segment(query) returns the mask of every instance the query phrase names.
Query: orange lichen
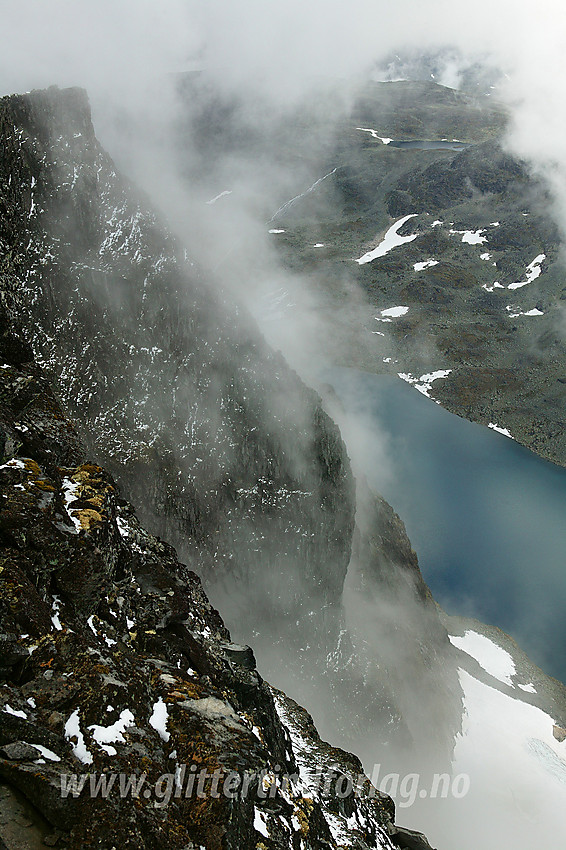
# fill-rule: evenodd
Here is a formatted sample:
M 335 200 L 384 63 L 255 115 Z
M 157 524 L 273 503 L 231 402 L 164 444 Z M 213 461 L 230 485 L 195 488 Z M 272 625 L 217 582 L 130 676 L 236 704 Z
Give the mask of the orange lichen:
M 76 513 L 80 521 L 81 529 L 88 531 L 90 531 L 95 527 L 102 525 L 104 518 L 101 513 L 92 509 L 79 509 L 73 512 Z
M 309 821 L 313 808 L 313 799 L 302 797 L 295 800 L 296 806 L 294 813 L 299 823 L 301 834 L 305 836 L 308 834 L 310 828 Z

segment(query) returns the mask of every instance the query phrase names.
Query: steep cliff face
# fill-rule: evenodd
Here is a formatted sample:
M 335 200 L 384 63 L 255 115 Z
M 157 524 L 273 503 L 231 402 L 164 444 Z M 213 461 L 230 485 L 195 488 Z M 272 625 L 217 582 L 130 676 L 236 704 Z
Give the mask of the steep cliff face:
M 240 704 L 237 683 L 222 680 L 207 652 L 221 654 L 220 668 L 233 670 L 227 635 L 216 614 L 203 614 L 202 628 L 217 649 L 185 633 L 188 613 L 181 599 L 198 594 L 203 612 L 209 610 L 193 573 L 198 574 L 238 640 L 253 643 L 263 673 L 316 710 L 325 735 L 360 748 L 370 737 L 381 760 L 381 748 L 395 744 L 414 757 L 422 742 L 447 759 L 460 718 L 460 691 L 442 673 L 451 648 L 400 521 L 384 502 L 363 489 L 357 501 L 352 472 L 338 428 L 323 410 L 319 399 L 264 342 L 248 315 L 227 297 L 215 291 L 135 190 L 121 177 L 95 137 L 84 91 L 54 89 L 0 100 L 0 135 L 4 152 L 0 165 L 0 284 L 6 326 L 21 328 L 22 363 L 35 356 L 47 392 L 25 395 L 26 377 L 16 384 L 23 400 L 6 419 L 5 455 L 10 486 L 27 488 L 15 456 L 55 462 L 58 470 L 46 469 L 46 487 L 54 487 L 51 526 L 63 510 L 61 535 L 75 518 L 73 547 L 93 534 L 93 556 L 72 569 L 74 550 L 67 551 L 65 591 L 33 575 L 29 582 L 41 587 L 40 600 L 52 610 L 54 594 L 65 601 L 57 620 L 83 637 L 129 645 L 122 628 L 110 629 L 120 605 L 107 612 L 108 599 L 128 599 L 127 588 L 176 600 L 179 611 L 159 607 L 135 615 L 144 621 L 132 646 L 132 660 L 145 651 L 168 664 L 165 681 L 178 694 L 192 682 L 174 670 L 183 651 L 190 667 L 233 695 L 226 698 L 236 713 L 252 704 L 264 707 L 274 758 L 282 754 L 267 690 L 248 681 Z M 187 568 L 180 566 L 169 549 L 143 531 L 117 495 L 113 478 L 135 507 L 144 526 L 174 544 Z M 70 416 L 50 415 L 51 383 Z M 159 693 L 145 690 L 143 716 L 150 716 Z M 97 701 L 80 728 L 102 724 Z M 150 667 L 141 657 L 134 677 L 148 678 Z M 364 625 L 356 615 L 356 604 L 372 610 Z M 69 641 L 67 633 L 56 628 L 48 640 Z M 238 847 L 249 839 L 225 827 Z M 104 625 L 84 628 L 91 615 L 104 619 Z M 124 546 L 137 566 L 122 567 Z M 126 673 L 114 667 L 107 675 L 122 681 Z M 214 689 L 201 697 L 221 699 Z
M 40 363 L 49 373 L 93 456 L 119 481 L 151 530 L 171 540 L 187 563 L 200 575 L 241 639 L 256 635 L 260 657 L 316 691 L 322 670 L 339 705 L 330 712 L 347 735 L 352 711 L 351 693 L 366 690 L 365 704 L 378 703 L 385 728 L 407 730 L 388 685 L 366 688 L 364 669 L 353 662 L 344 633 L 342 594 L 351 553 L 356 509 L 353 478 L 338 428 L 323 411 L 318 398 L 263 341 L 247 314 L 211 287 L 147 205 L 120 176 L 96 140 L 84 91 L 56 89 L 3 99 L 0 110 L 0 129 L 5 155 L 0 166 L 3 211 L 0 225 L 2 292 L 8 314 L 18 320 Z M 447 637 L 437 621 L 422 637 L 447 647 Z
M 461 707 L 461 690 L 453 674 L 452 662 L 444 640 L 444 627 L 439 620 L 438 608 L 420 573 L 418 561 L 401 520 L 383 499 L 374 495 L 363 481 L 358 484 L 358 511 L 352 558 L 344 591 L 345 624 L 352 643 L 354 656 L 361 661 L 365 680 L 377 694 L 385 681 L 405 726 L 406 741 L 403 754 L 398 750 L 397 755 L 410 771 L 411 761 L 431 765 L 450 764 L 454 734 L 458 729 Z M 381 761 L 381 746 L 372 734 L 371 724 L 365 723 L 352 743 L 356 752 L 366 752 L 368 763 Z
M 301 608 L 304 581 L 326 601 L 337 599 L 347 567 L 353 520 L 352 479 L 337 428 L 322 411 L 318 400 L 265 344 L 237 306 L 211 291 L 190 260 L 116 171 L 95 139 L 86 98 L 82 91 L 54 91 L 4 99 L 1 111 L 2 159 L 2 267 L 4 298 L 9 311 L 19 319 L 42 364 L 53 374 L 64 402 L 96 456 L 122 481 L 153 530 L 176 540 L 183 557 L 216 583 L 224 579 L 230 591 L 234 579 L 247 586 L 248 612 L 263 599 L 262 575 L 277 571 L 288 577 L 279 589 L 281 613 Z

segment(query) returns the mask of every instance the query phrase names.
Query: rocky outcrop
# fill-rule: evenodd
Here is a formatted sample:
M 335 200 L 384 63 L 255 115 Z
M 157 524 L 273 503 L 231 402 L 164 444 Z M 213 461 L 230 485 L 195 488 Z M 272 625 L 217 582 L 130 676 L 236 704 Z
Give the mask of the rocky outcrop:
M 0 130 L 6 155 L 0 164 L 1 193 L 4 206 L 0 225 L 2 298 L 9 316 L 20 323 L 23 334 L 54 383 L 92 457 L 115 477 L 151 531 L 172 541 L 184 561 L 199 574 L 240 641 L 254 640 L 263 663 L 316 691 L 322 671 L 339 703 L 340 726 L 347 735 L 352 693 L 358 693 L 365 674 L 352 662 L 343 620 L 342 593 L 351 556 L 356 507 L 352 471 L 338 429 L 323 410 L 319 399 L 265 343 L 245 311 L 213 288 L 137 192 L 120 176 L 94 136 L 86 95 L 81 90 L 52 90 L 5 98 L 0 105 Z M 389 686 L 381 682 L 378 701 L 388 734 L 404 725 Z M 363 702 L 370 705 L 377 701 L 371 688 Z M 438 633 L 426 632 L 422 640 L 437 640 Z

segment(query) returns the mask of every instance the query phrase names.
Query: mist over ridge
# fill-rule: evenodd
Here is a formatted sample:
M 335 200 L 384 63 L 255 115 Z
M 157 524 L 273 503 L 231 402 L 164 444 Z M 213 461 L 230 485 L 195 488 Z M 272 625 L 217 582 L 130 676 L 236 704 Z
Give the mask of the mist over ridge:
M 388 476 L 393 475 L 386 436 L 367 418 L 334 416 L 336 400 L 325 385 L 323 369 L 335 362 L 361 368 L 370 352 L 389 355 L 390 331 L 386 323 L 376 326 L 368 296 L 358 288 L 346 262 L 339 282 L 345 306 L 339 311 L 307 264 L 289 262 L 275 241 L 300 207 L 292 202 L 303 197 L 315 223 L 336 196 L 334 143 L 365 86 L 411 69 L 408 58 L 422 51 L 439 58 L 440 78 L 429 83 L 459 89 L 486 114 L 493 102 L 508 121 L 503 143 L 507 152 L 520 159 L 525 172 L 551 188 L 551 213 L 562 233 L 566 227 L 566 157 L 563 146 L 565 120 L 561 103 L 563 17 L 557 3 L 543 2 L 533 11 L 510 2 L 480 3 L 465 10 L 447 2 L 385 4 L 381 2 L 327 3 L 267 2 L 171 2 L 159 10 L 149 2 L 102 2 L 95 10 L 65 0 L 44 6 L 27 1 L 1 11 L 6 46 L 0 59 L 0 88 L 3 94 L 53 85 L 86 87 L 98 135 L 121 171 L 144 189 L 187 249 L 185 256 L 203 288 L 228 305 L 243 303 L 269 345 L 280 352 L 306 384 L 320 390 L 331 417 L 338 419 L 358 483 L 358 523 L 369 533 L 360 550 L 377 550 L 390 531 L 391 550 L 383 562 L 397 570 L 394 534 L 398 521 L 389 514 L 373 538 L 374 505 L 362 481 L 368 446 Z M 345 577 L 344 615 L 361 658 L 387 657 L 401 679 L 418 674 L 412 642 L 387 643 L 397 621 L 407 616 L 409 634 L 440 633 L 432 610 L 410 612 L 414 593 L 427 597 L 419 578 L 404 567 L 398 571 L 409 590 L 377 601 L 362 567 L 352 558 L 348 572 L 342 547 L 336 588 Z M 322 420 L 310 418 L 312 400 L 287 408 L 297 386 L 295 376 L 284 378 L 285 391 L 263 390 L 260 379 L 254 388 L 258 425 L 283 445 L 291 473 L 306 483 L 300 498 L 324 496 L 324 485 L 310 475 L 310 449 L 294 457 L 293 434 L 273 422 L 296 416 L 301 439 L 310 444 Z M 327 613 L 323 604 L 313 617 L 314 631 L 297 632 L 297 645 L 282 647 L 266 627 L 257 653 L 266 668 L 310 706 L 325 735 L 336 734 L 332 680 L 321 696 L 310 681 L 300 690 L 299 677 L 285 664 L 285 653 L 298 654 L 302 637 L 324 632 Z M 238 639 L 247 640 L 253 630 L 230 582 L 216 585 L 214 598 Z M 373 694 L 354 663 L 352 703 L 342 705 L 341 728 L 362 748 L 366 731 L 345 729 L 360 694 L 369 713 Z M 412 735 L 418 730 L 426 695 L 407 687 L 400 699 Z M 254 588 L 260 609 L 266 589 L 289 612 L 284 557 L 281 574 Z M 493 70 L 493 89 L 470 92 L 462 82 L 476 64 Z M 217 329 L 237 348 L 241 340 L 230 324 L 228 307 L 221 326 L 211 321 L 202 337 L 214 344 Z M 228 447 L 233 435 L 217 410 L 210 431 L 217 445 Z M 165 293 L 190 312 L 192 293 L 189 286 Z M 494 847 L 505 840 L 507 826 L 497 824 L 498 809 L 490 810 Z M 316 228 L 299 220 L 312 255 L 320 249 Z M 440 709 L 449 714 L 461 695 L 453 682 Z M 451 811 L 442 834 L 457 839 L 462 825 Z M 324 427 L 317 446 L 340 442 L 340 435 Z M 522 827 L 510 807 L 504 814 L 519 841 Z M 155 422 L 169 414 L 166 392 L 155 408 Z M 353 519 L 345 510 L 335 535 L 345 537 Z M 265 496 L 250 477 L 247 499 L 261 501 Z M 443 664 L 434 647 L 423 649 L 427 665 Z M 270 375 L 287 374 L 278 359 L 269 355 Z M 213 410 L 221 380 L 203 395 Z M 339 492 L 349 493 L 352 483 L 342 468 Z M 267 543 L 258 543 L 267 560 L 278 558 Z M 421 808 L 410 813 L 416 828 L 423 822 Z M 290 598 L 301 596 L 302 584 L 291 584 Z M 374 230 L 385 230 L 390 221 L 382 214 Z M 369 661 L 365 675 L 370 683 L 378 679 Z M 249 322 L 234 311 L 234 328 Z M 411 562 L 410 544 L 403 540 L 405 562 Z M 336 664 L 348 663 L 348 644 Z M 474 823 L 475 810 L 469 810 L 466 823 Z M 379 710 L 389 710 L 381 692 Z M 436 714 L 433 696 L 426 713 Z M 243 381 L 238 401 L 248 392 Z M 235 456 L 226 448 L 227 466 Z M 356 624 L 360 609 L 368 615 Z M 376 604 L 367 614 L 367 599 Z M 395 763 L 395 749 L 386 756 Z
M 544 0 L 533 13 L 529 7 L 503 0 L 496 3 L 478 2 L 472 11 L 443 0 L 422 4 L 407 0 L 394 5 L 376 0 L 358 0 L 350 4 L 317 0 L 306 7 L 295 0 L 276 3 L 247 0 L 236 7 L 225 0 L 213 0 L 206 4 L 173 0 L 159 10 L 148 0 L 99 3 L 95 16 L 85 3 L 56 0 L 47 5 L 25 0 L 15 5 L 3 3 L 2 21 L 6 39 L 0 67 L 0 88 L 4 94 L 52 85 L 81 85 L 87 87 L 104 142 L 105 122 L 109 121 L 117 143 L 132 117 L 140 123 L 145 113 L 147 131 L 136 138 L 139 151 L 151 140 L 151 123 L 169 124 L 176 107 L 167 75 L 201 68 L 219 90 L 243 99 L 250 109 L 272 115 L 316 93 L 321 80 L 363 80 L 371 77 L 391 52 L 406 50 L 432 53 L 449 47 L 455 52 L 439 82 L 447 84 L 461 80 L 461 71 L 479 59 L 504 74 L 493 96 L 503 99 L 513 110 L 513 123 L 508 140 L 512 150 L 533 160 L 537 167 L 558 169 L 553 188 L 561 195 L 561 140 L 565 122 L 560 105 L 560 61 L 565 32 L 558 2 Z

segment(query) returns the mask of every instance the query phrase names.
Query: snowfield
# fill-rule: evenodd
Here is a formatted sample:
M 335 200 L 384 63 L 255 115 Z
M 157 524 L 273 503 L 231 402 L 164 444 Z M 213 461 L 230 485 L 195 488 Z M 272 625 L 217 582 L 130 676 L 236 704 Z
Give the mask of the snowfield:
M 537 700 L 537 690 L 532 683 L 514 683 L 522 666 L 521 655 L 516 656 L 479 631 L 468 628 L 463 636 L 449 636 L 453 645 L 470 656 L 497 681 L 492 686 L 472 675 L 473 665 L 467 671 L 464 656 L 456 672 L 463 692 L 462 730 L 456 735 L 452 769 L 453 776 L 463 773 L 470 777 L 470 791 L 464 798 L 446 803 L 436 814 L 436 823 L 426 827 L 433 846 L 450 847 L 450 821 L 459 828 L 458 850 L 508 850 L 566 846 L 566 741 L 560 742 L 554 735 L 555 717 L 532 702 Z
M 546 259 L 546 254 L 539 254 L 527 267 L 524 281 L 516 282 L 509 284 L 507 288 L 513 290 L 524 287 L 532 282 L 540 276 L 542 271 L 541 266 L 542 262 Z
M 480 847 L 484 850 L 495 850 L 500 847 L 535 848 L 546 846 L 566 847 L 566 830 L 563 813 L 566 807 L 566 742 L 560 743 L 553 736 L 554 719 L 541 709 L 492 688 L 460 669 L 459 676 L 464 693 L 464 714 L 462 731 L 456 740 L 453 769 L 455 773 L 467 772 L 471 779 L 471 794 L 463 801 L 466 814 L 462 819 L 463 825 L 467 823 L 474 834 L 473 839 L 465 839 L 460 850 L 469 850 Z M 484 667 L 493 661 L 492 649 L 480 657 Z M 484 814 L 478 819 L 478 811 Z
M 451 643 L 471 656 L 491 675 L 505 684 L 513 686 L 512 676 L 516 673 L 515 664 L 511 655 L 485 636 L 468 629 L 463 637 L 449 636 Z

